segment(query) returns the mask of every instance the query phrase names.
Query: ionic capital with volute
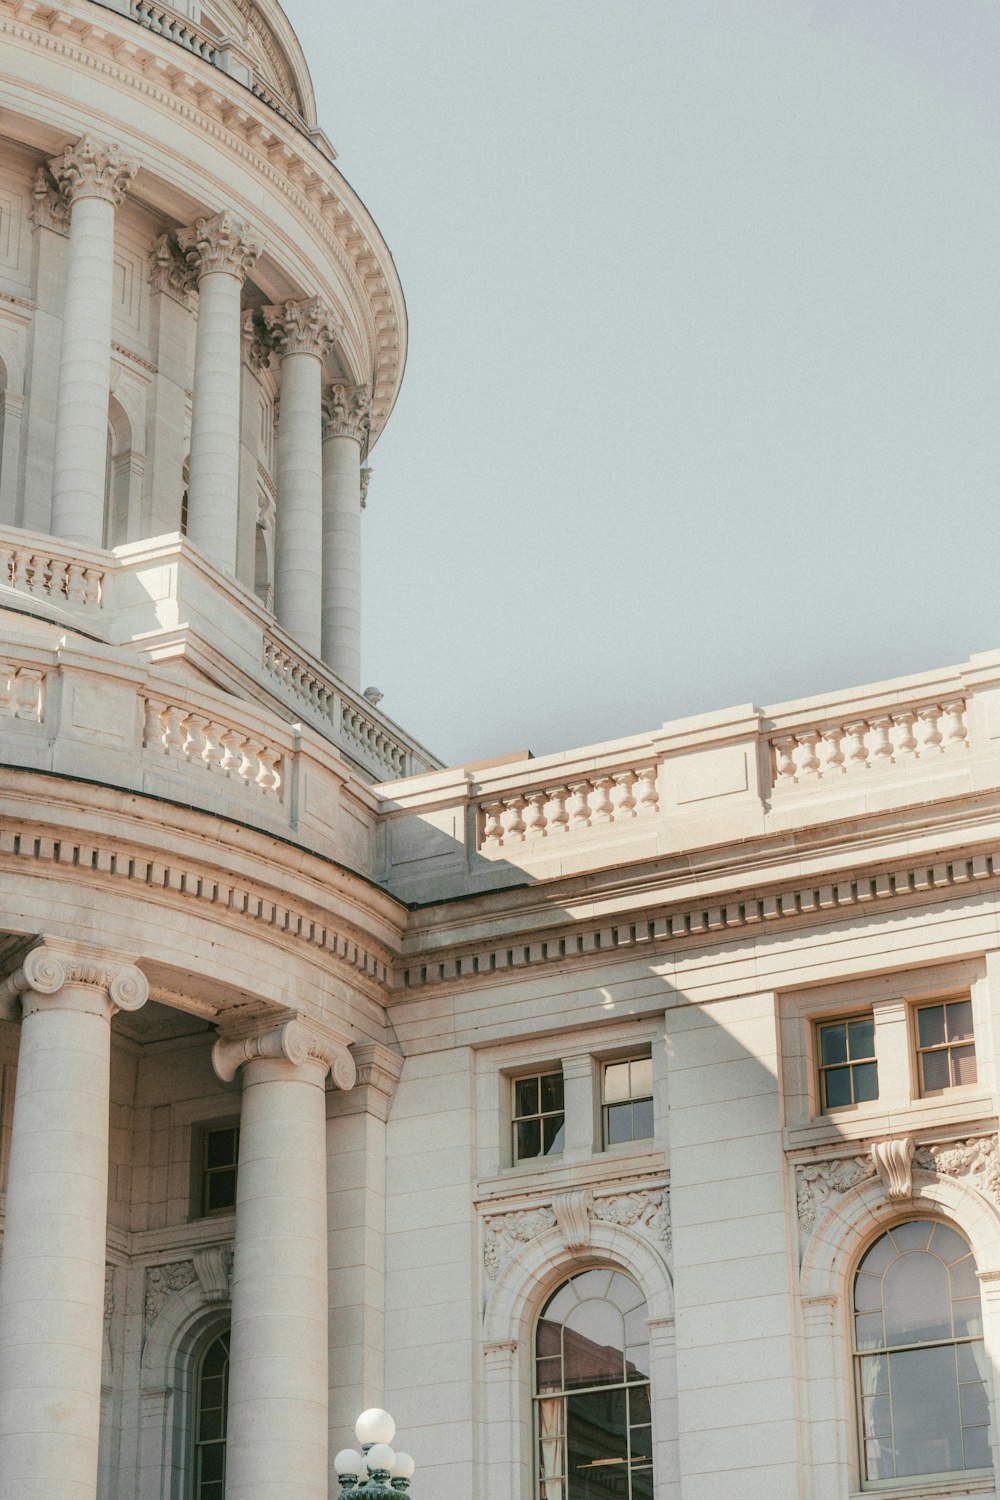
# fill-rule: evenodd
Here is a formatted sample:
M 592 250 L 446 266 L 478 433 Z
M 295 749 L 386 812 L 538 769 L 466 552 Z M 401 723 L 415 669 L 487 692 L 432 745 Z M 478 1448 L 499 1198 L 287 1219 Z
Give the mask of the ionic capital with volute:
M 323 399 L 323 438 L 349 438 L 363 446 L 370 428 L 371 412 L 371 396 L 367 385 L 350 386 L 342 382 L 335 382 L 327 387 Z
M 192 226 L 177 231 L 177 241 L 186 259 L 199 278 L 213 272 L 224 272 L 242 279 L 249 273 L 262 251 L 262 247 L 252 239 L 250 229 L 230 211 L 226 210 L 210 217 L 199 217 Z
M 118 144 L 101 142 L 88 134 L 48 162 L 48 168 L 63 197 L 71 204 L 78 199 L 87 197 L 103 199 L 116 206 L 120 204 L 139 168 L 139 163 L 124 156 Z
M 300 1019 L 292 1019 L 278 1025 L 236 1037 L 221 1036 L 213 1046 L 212 1061 L 216 1074 L 225 1082 L 232 1082 L 242 1066 L 259 1059 L 287 1062 L 297 1067 L 318 1067 L 321 1082 L 331 1072 L 336 1088 L 349 1091 L 356 1081 L 357 1073 L 355 1062 L 346 1044 L 312 1024 Z
M 317 297 L 298 301 L 288 300 L 281 304 L 265 306 L 261 310 L 262 317 L 280 358 L 292 354 L 303 353 L 322 358 L 343 329 L 331 312 Z
M 109 1017 L 119 1010 L 137 1011 L 148 999 L 148 982 L 142 972 L 127 959 L 100 949 L 75 944 L 64 946 L 43 941 L 27 953 L 16 970 L 0 983 L 0 1019 L 15 1019 L 19 1000 L 23 1011 L 27 1004 L 57 996 L 67 989 L 94 990 L 96 999 L 109 1007 Z

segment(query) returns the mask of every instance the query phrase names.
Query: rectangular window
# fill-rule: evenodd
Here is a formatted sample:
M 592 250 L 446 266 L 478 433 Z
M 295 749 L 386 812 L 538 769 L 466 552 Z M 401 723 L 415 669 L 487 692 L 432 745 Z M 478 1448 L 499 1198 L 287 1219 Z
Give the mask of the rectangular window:
M 878 1079 L 873 1015 L 869 1014 L 821 1024 L 818 1029 L 819 1076 L 821 1108 L 823 1112 L 878 1099 Z
M 564 1138 L 564 1099 L 563 1076 L 561 1070 L 513 1079 L 513 1158 L 515 1162 L 562 1152 Z
M 971 1000 L 966 998 L 919 1007 L 916 1012 L 919 1078 L 921 1095 L 934 1094 L 952 1087 L 977 1083 L 977 1076 Z
M 234 1124 L 204 1127 L 202 1134 L 201 1189 L 201 1214 L 206 1215 L 231 1211 L 235 1208 L 239 1139 L 239 1127 Z
M 646 1057 L 606 1063 L 603 1074 L 603 1135 L 605 1147 L 627 1142 L 651 1139 L 654 1133 L 652 1086 L 652 1058 Z

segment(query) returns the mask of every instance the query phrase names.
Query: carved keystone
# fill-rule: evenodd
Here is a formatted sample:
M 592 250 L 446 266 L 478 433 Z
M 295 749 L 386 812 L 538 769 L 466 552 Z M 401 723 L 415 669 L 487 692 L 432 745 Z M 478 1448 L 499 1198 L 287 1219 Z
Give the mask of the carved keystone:
M 557 1194 L 553 1199 L 552 1206 L 555 1213 L 557 1225 L 569 1251 L 574 1253 L 584 1250 L 591 1244 L 591 1221 L 590 1216 L 594 1197 L 588 1189 Z
M 912 1164 L 914 1153 L 914 1143 L 911 1137 L 873 1143 L 871 1150 L 872 1161 L 879 1176 L 886 1188 L 886 1196 L 892 1203 L 912 1199 Z

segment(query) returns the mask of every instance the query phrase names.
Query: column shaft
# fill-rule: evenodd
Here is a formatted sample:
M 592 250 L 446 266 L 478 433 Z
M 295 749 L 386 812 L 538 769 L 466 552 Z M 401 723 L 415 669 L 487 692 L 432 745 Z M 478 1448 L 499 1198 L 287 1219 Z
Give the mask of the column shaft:
M 322 657 L 332 671 L 356 689 L 360 690 L 361 662 L 361 524 L 360 451 L 358 443 L 350 437 L 330 436 L 323 445 L 323 515 L 322 538 L 323 577 L 322 622 Z
M 221 269 L 204 272 L 200 277 L 194 375 L 187 536 L 209 561 L 229 575 L 235 575 L 238 534 L 242 275 Z
M 328 1500 L 327 1388 L 328 1382 L 324 1067 L 313 1063 L 298 1065 L 282 1060 L 257 1060 L 244 1067 L 236 1221 L 236 1249 L 232 1285 L 232 1320 L 226 1490 L 227 1500 Z
M 280 625 L 306 649 L 318 656 L 321 643 L 323 517 L 322 513 L 323 469 L 321 427 L 321 363 L 317 353 L 298 351 L 285 354 L 281 362 L 281 392 L 277 463 L 278 494 L 275 569 L 275 610 Z

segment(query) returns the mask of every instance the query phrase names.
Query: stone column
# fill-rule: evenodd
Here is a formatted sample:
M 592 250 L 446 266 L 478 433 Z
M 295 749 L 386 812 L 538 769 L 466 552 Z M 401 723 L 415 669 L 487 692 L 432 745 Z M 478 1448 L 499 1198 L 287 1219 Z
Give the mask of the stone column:
M 216 1043 L 212 1058 L 219 1077 L 230 1082 L 242 1067 L 242 1098 L 234 1257 L 226 1489 L 227 1500 L 328 1500 L 327 1245 L 325 1079 L 332 1067 L 336 1086 L 350 1089 L 357 1074 L 347 1046 L 294 1019 L 271 1031 Z
M 322 358 L 335 338 L 336 326 L 330 314 L 316 298 L 263 308 L 263 317 L 280 357 L 280 408 L 277 451 L 277 522 L 274 589 L 276 615 L 280 625 L 309 651 L 319 656 L 321 639 L 323 515 L 323 475 L 321 410 Z
M 193 227 L 178 231 L 177 240 L 196 275 L 199 295 L 195 353 L 187 536 L 210 563 L 235 577 L 239 502 L 239 477 L 242 283 L 262 249 L 250 240 L 247 227 L 227 211 L 213 217 L 198 219 Z
M 361 690 L 360 635 L 361 589 L 360 578 L 361 452 L 370 427 L 370 397 L 367 387 L 335 383 L 329 387 L 324 402 L 323 448 L 322 605 L 322 658 L 333 672 L 357 690 Z
M 112 326 L 115 211 L 139 167 L 137 163 L 123 158 L 117 145 L 105 144 L 87 136 L 48 163 L 49 170 L 70 207 L 68 268 L 64 299 L 54 449 L 51 531 L 58 536 L 97 546 L 103 545 Z
M 81 946 L 43 944 L 29 952 L 20 969 L 0 986 L 0 1015 L 11 1018 L 20 996 L 21 1026 L 0 1277 L 0 1500 L 95 1500 L 98 1470 L 108 1190 L 110 1021 L 117 1009 L 136 1010 L 147 1000 L 148 984 L 139 970 L 120 958 Z

